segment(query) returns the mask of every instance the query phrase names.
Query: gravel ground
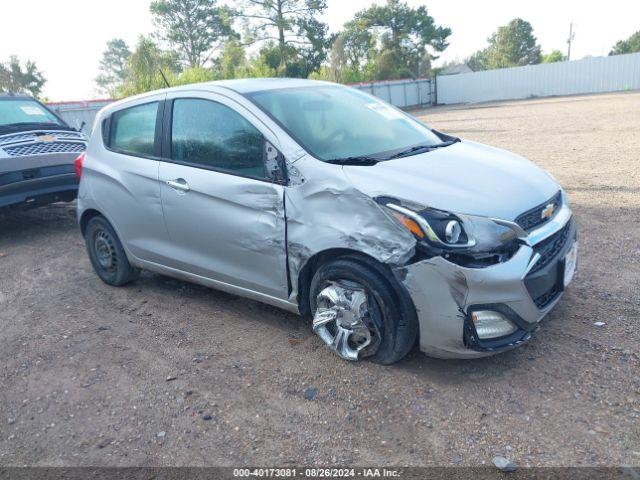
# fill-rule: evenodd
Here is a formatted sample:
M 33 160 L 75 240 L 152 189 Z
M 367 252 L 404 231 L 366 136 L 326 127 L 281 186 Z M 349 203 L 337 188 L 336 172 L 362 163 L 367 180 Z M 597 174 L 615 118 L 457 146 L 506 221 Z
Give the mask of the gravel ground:
M 428 109 L 416 113 L 439 130 L 515 151 L 550 171 L 567 189 L 580 226 L 581 264 L 574 283 L 533 340 L 521 348 L 486 360 L 446 361 L 431 359 L 416 351 L 395 367 L 348 363 L 333 356 L 311 332 L 309 320 L 231 295 L 149 273 L 129 287 L 118 289 L 103 285 L 91 268 L 69 204 L 0 217 L 0 465 L 123 465 L 132 466 L 389 464 L 394 465 L 488 465 L 494 455 L 503 455 L 519 465 L 640 465 L 639 290 L 640 280 L 640 92 Z

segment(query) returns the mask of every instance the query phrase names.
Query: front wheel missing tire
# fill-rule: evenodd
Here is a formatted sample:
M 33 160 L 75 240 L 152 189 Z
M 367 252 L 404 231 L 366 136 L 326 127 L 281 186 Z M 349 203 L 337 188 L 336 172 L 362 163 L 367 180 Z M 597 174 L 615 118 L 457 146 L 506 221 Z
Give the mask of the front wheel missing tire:
M 337 281 L 327 282 L 327 286 L 316 296 L 316 310 L 313 321 L 313 330 L 324 342 L 342 358 L 353 361 L 358 360 L 359 356 L 366 356 L 374 354 L 379 345 L 380 333 L 378 328 L 371 319 L 371 311 L 375 309 L 369 305 L 368 296 L 363 286 L 357 283 L 341 279 Z
M 310 287 L 310 305 L 313 316 L 313 330 L 329 348 L 342 358 L 353 361 L 366 358 L 376 363 L 385 364 L 395 363 L 406 355 L 414 344 L 417 336 L 417 319 L 412 304 L 400 295 L 392 279 L 385 275 L 384 267 L 360 258 L 343 257 L 320 266 L 313 276 Z

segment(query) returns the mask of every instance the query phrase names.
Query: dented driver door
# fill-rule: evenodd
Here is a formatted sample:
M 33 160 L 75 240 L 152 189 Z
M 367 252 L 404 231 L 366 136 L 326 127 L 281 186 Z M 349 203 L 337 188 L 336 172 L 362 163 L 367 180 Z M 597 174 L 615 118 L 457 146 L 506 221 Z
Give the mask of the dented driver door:
M 260 124 L 233 102 L 217 95 L 198 92 L 200 96 L 169 99 L 165 112 L 165 149 L 159 171 L 162 204 L 166 227 L 173 246 L 172 256 L 165 261 L 168 267 L 280 299 L 287 299 L 287 289 L 283 186 L 269 179 L 264 166 L 266 137 L 259 128 Z

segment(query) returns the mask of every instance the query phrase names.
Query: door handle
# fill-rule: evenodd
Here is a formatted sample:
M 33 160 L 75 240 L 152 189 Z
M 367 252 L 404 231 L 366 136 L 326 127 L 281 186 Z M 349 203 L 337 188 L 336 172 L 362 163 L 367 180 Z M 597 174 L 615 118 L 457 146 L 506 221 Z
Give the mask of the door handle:
M 166 181 L 167 185 L 175 190 L 182 192 L 187 192 L 191 189 L 187 183 L 184 179 L 180 178 L 179 179 Z

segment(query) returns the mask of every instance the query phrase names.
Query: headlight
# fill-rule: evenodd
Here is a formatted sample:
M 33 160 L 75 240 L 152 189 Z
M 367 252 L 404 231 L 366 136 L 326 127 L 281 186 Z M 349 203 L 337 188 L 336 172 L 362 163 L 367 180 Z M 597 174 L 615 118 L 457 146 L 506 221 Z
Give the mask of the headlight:
M 412 233 L 419 240 L 424 240 L 431 246 L 443 250 L 464 253 L 472 253 L 495 252 L 517 239 L 526 237 L 526 232 L 513 223 L 490 218 L 468 215 L 456 214 L 434 209 L 403 205 L 398 201 L 382 197 L 375 200 L 387 208 L 392 217 Z
M 441 211 L 428 209 L 418 212 L 392 202 L 384 204 L 390 210 L 393 217 L 419 239 L 423 239 L 435 246 L 454 249 L 461 248 L 469 248 L 475 245 L 475 240 L 471 239 L 466 233 L 459 218 L 454 215 Z

